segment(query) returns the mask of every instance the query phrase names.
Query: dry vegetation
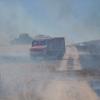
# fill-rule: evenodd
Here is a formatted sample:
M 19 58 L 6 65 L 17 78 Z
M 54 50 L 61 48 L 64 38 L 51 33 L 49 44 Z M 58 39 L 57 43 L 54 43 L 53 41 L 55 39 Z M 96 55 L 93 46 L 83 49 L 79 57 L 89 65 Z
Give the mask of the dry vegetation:
M 40 64 L 16 64 L 18 65 L 14 64 L 9 64 L 1 65 L 0 68 L 3 75 L 5 79 L 5 81 L 3 85 L 3 89 L 2 94 L 0 100 L 43 100 L 43 98 L 39 93 L 37 94 L 36 90 L 34 90 L 33 86 L 31 85 L 34 85 L 34 75 L 36 80 L 36 75 L 34 74 L 36 73 L 40 74 L 40 77 L 43 73 L 47 73 L 44 75 L 47 75 L 48 71 L 50 72 L 54 72 L 55 70 L 56 65 L 49 63 L 50 64 L 42 63 Z M 37 75 L 37 79 L 40 83 L 41 85 L 42 79 L 38 80 L 39 77 Z M 7 88 L 6 87 L 5 89 L 6 85 L 11 87 L 11 89 Z M 13 95 L 14 91 L 16 94 Z M 33 88 L 33 90 L 31 89 Z M 35 70 L 35 73 L 34 72 Z M 19 91 L 16 91 L 17 90 Z
M 57 65 L 57 64 L 52 63 L 54 62 L 50 62 L 46 63 L 44 62 L 40 64 L 35 65 L 38 66 L 42 66 L 40 67 L 44 69 L 44 71 L 48 71 L 52 72 L 56 71 Z M 42 70 L 42 69 L 41 68 L 41 70 Z
M 30 45 L 2 45 L 4 46 L 0 46 L 0 55 L 1 55 L 10 54 L 8 55 L 15 53 L 13 54 L 17 54 L 20 53 L 18 54 L 23 53 L 28 53 L 29 51 Z
M 24 64 L 16 63 L 17 64 L 11 63 L 9 64 L 0 64 L 0 73 L 3 75 L 4 79 L 3 88 L 0 96 L 0 100 L 42 100 L 42 97 L 33 90 L 30 89 L 32 86 L 33 85 L 29 85 L 33 83 L 33 76 L 32 71 L 31 71 L 33 66 L 35 65 L 31 64 L 26 64 L 28 63 Z M 23 54 L 27 54 L 28 56 L 29 50 L 30 45 L 8 45 L 6 46 L 0 46 L 0 55 L 8 56 L 8 55 L 12 56 L 13 55 L 14 57 L 14 54 L 18 55 Z M 26 89 L 26 91 L 24 91 L 25 87 Z M 29 87 L 30 87 L 29 90 L 28 87 Z M 18 92 L 17 90 L 18 88 Z M 20 90 L 21 88 L 22 90 Z
M 37 94 L 36 90 L 34 88 L 34 75 L 36 75 L 36 72 L 37 72 L 38 73 L 37 69 L 38 71 L 39 69 L 38 70 L 39 65 L 31 64 L 25 64 L 27 65 L 23 64 L 4 64 L 0 66 L 0 71 L 4 77 L 4 81 L 0 97 L 0 100 L 43 100 L 43 98 L 39 93 Z M 36 71 L 35 73 L 33 73 L 34 71 L 32 70 L 36 70 Z M 37 77 L 38 79 L 38 76 Z
M 74 70 L 75 64 L 80 65 L 78 61 L 77 63 L 76 56 L 77 56 L 76 54 L 70 55 L 68 51 L 67 59 L 68 58 L 72 57 L 74 59 L 70 61 L 71 60 L 66 59 L 63 61 L 52 61 L 54 60 L 48 61 L 39 60 L 33 61 L 31 61 L 25 62 L 30 59 L 29 58 L 26 59 L 24 55 L 25 54 L 26 54 L 28 58 L 29 53 L 29 45 L 20 45 L 14 46 L 14 45 L 12 46 L 0 46 L 0 55 L 11 55 L 16 56 L 12 54 L 20 55 L 23 54 L 23 57 L 19 59 L 21 60 L 22 59 L 26 60 L 23 62 L 22 63 L 18 62 L 13 62 L 0 64 L 0 72 L 2 75 L 4 79 L 4 81 L 1 94 L 0 96 L 0 100 L 47 100 L 49 99 L 44 99 L 45 97 L 44 93 L 45 95 L 48 89 L 48 93 L 46 94 L 49 94 L 48 86 L 49 86 L 51 84 L 50 90 L 51 88 L 51 94 L 53 90 L 54 91 L 58 92 L 58 94 L 61 93 L 62 97 L 64 92 L 61 89 L 59 92 L 59 89 L 66 88 L 66 83 L 68 88 L 69 86 L 69 85 L 73 87 L 73 82 L 76 81 L 79 85 L 77 86 L 76 84 L 76 89 L 82 82 L 77 81 L 76 77 L 82 80 L 82 79 L 86 79 L 83 81 L 89 80 L 83 77 L 86 77 L 91 76 L 95 78 L 98 77 L 100 80 L 99 75 L 100 77 L 100 71 L 94 70 L 83 70 L 85 69 L 78 70 Z M 72 69 L 66 69 L 68 68 L 68 64 L 72 66 Z M 53 81 L 58 84 L 52 84 L 51 85 L 52 81 Z M 72 78 L 71 82 L 69 79 L 66 79 L 71 77 Z M 58 70 L 61 66 L 62 70 Z M 69 52 L 70 51 L 70 47 L 69 46 Z M 65 87 L 62 85 L 65 84 Z M 81 91 L 81 86 L 80 88 L 80 92 Z M 70 100 L 74 100 L 72 99 L 67 99 Z M 66 82 L 63 80 L 67 80 Z M 54 89 L 58 89 L 57 91 Z M 69 90 L 67 91 L 70 91 L 70 87 Z M 84 62 L 83 59 L 82 62 Z M 86 88 L 85 89 L 87 88 L 83 87 L 82 88 Z M 77 89 L 76 92 L 78 92 Z M 59 95 L 56 96 L 60 97 L 59 96 Z M 83 91 L 82 93 L 84 94 Z M 57 99 L 52 99 L 55 100 Z M 73 49 L 72 47 L 71 49 Z M 96 77 L 94 77 L 95 75 Z M 45 90 L 46 92 L 44 92 Z M 61 100 L 60 98 L 59 100 Z M 63 100 L 65 100 L 64 98 Z M 69 84 L 70 83 L 72 84 Z
M 25 92 L 22 92 L 18 93 L 18 95 L 10 97 L 5 95 L 3 95 L 0 99 L 1 100 L 43 100 L 43 97 L 39 95 L 35 94 L 37 93 L 32 92 L 24 93 Z

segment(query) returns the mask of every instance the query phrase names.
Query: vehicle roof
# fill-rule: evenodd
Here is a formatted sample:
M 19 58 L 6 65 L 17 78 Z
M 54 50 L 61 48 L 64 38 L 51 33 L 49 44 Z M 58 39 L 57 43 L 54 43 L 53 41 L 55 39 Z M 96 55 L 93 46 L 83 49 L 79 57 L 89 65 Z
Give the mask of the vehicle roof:
M 64 39 L 64 37 L 52 37 L 54 38 L 51 37 L 47 38 L 49 37 L 46 37 L 42 38 L 37 38 L 33 39 L 33 41 L 36 40 L 46 40 L 59 39 Z

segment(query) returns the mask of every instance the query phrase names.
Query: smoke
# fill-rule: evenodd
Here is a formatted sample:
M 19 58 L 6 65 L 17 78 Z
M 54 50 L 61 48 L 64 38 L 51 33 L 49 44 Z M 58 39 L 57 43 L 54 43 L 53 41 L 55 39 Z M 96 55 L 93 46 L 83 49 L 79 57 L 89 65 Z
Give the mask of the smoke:
M 30 18 L 29 17 L 23 6 L 19 4 L 19 3 L 15 1 L 15 4 L 14 2 L 10 3 L 12 2 L 7 3 L 0 1 L 0 35 L 1 39 L 0 40 L 0 44 L 5 44 L 9 42 L 9 41 L 17 36 L 17 38 L 19 34 L 24 33 L 33 33 L 33 32 L 35 33 L 34 25 Z
M 48 0 L 28 1 L 28 2 L 25 0 L 25 2 L 23 1 L 18 0 L 16 1 L 10 0 L 9 2 L 7 1 L 0 0 L 0 15 L 1 13 L 0 20 L 0 37 L 2 38 L 0 41 L 1 44 L 6 43 L 13 38 L 17 36 L 22 33 L 28 33 L 32 36 L 34 36 L 38 34 L 42 34 L 52 36 L 64 36 L 66 39 L 67 44 L 72 43 L 80 42 L 95 39 L 100 39 L 100 33 L 99 35 L 100 29 L 100 12 L 99 14 L 100 8 L 100 1 L 98 0 L 86 0 L 82 1 L 78 0 Z
M 51 29 L 49 30 L 52 30 L 51 33 L 54 32 L 55 32 L 55 36 L 57 35 L 64 36 L 69 40 L 74 42 L 78 42 L 85 41 L 93 39 L 100 39 L 99 36 L 100 38 L 100 12 L 99 14 L 100 8 L 100 1 L 98 0 L 87 0 L 89 1 L 85 0 L 84 1 L 74 0 L 44 0 L 46 3 L 49 14 L 49 16 L 50 16 L 48 20 L 50 20 L 49 25 Z

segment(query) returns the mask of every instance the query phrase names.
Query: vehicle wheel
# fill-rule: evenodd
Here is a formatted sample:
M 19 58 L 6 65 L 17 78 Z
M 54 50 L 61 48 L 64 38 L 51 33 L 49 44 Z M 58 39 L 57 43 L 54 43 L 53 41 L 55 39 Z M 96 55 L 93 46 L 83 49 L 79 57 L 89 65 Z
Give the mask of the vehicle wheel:
M 57 59 L 62 59 L 64 55 L 64 52 L 61 50 L 60 49 L 58 56 L 57 54 Z

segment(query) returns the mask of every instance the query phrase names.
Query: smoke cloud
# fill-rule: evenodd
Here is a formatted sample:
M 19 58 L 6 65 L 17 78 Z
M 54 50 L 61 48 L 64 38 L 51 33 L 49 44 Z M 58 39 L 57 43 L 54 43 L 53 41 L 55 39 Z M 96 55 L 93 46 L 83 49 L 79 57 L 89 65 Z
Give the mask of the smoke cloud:
M 100 12 L 99 14 L 100 8 L 100 1 L 98 0 L 86 0 L 82 1 L 78 0 L 47 0 L 29 1 L 17 0 L 16 2 L 11 0 L 8 2 L 5 0 L 5 2 L 2 0 L 0 0 L 0 15 L 1 13 L 0 20 L 0 38 L 1 36 L 0 44 L 8 43 L 8 41 L 22 33 L 29 33 L 29 35 L 33 37 L 34 36 L 38 34 L 42 34 L 52 36 L 62 36 L 66 37 L 66 40 L 67 44 L 71 43 L 75 43 L 89 40 L 96 39 L 100 39 Z
M 19 36 L 19 34 L 24 33 L 33 33 L 33 32 L 35 33 L 34 25 L 30 18 L 29 17 L 23 6 L 18 3 L 15 1 L 17 3 L 8 3 L 8 4 L 1 1 L 0 2 L 0 35 L 1 39 L 0 40 L 0 44 L 6 44 L 12 39 Z
M 93 39 L 100 39 L 99 36 L 100 38 L 100 14 L 99 12 L 100 8 L 99 4 L 100 6 L 100 1 L 98 0 L 93 1 L 95 0 L 90 1 L 92 0 L 85 1 L 87 0 L 82 1 L 76 0 L 53 0 L 55 1 L 51 0 L 44 0 L 46 3 L 48 10 L 50 18 L 49 16 L 49 18 L 51 21 L 51 30 L 54 29 L 56 33 L 57 34 L 65 36 L 66 38 L 67 39 L 73 42 L 78 42 L 85 41 Z M 54 25 L 52 27 L 52 21 Z

